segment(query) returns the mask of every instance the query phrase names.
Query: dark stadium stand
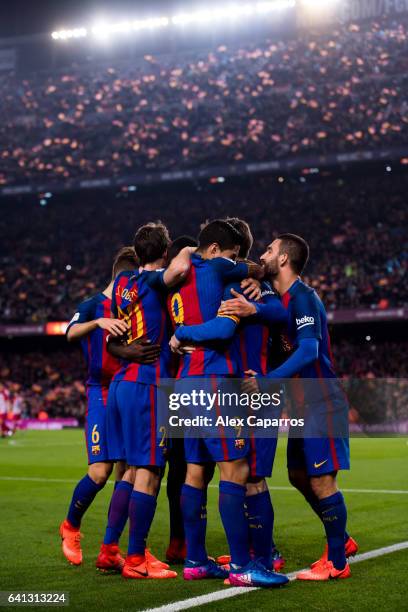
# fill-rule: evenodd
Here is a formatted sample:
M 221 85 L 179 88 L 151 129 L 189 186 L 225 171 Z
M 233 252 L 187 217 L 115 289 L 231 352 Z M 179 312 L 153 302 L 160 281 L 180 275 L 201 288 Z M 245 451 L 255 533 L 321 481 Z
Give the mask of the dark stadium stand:
M 404 174 L 387 173 L 383 168 L 379 177 L 355 176 L 300 181 L 297 177 L 280 183 L 277 177 L 264 177 L 213 185 L 188 185 L 165 190 L 154 189 L 132 192 L 81 192 L 64 197 L 53 196 L 44 207 L 30 200 L 13 203 L 7 215 L 0 218 L 0 228 L 4 238 L 0 247 L 0 305 L 3 323 L 38 323 L 70 319 L 77 303 L 105 286 L 108 280 L 114 253 L 122 244 L 131 244 L 136 228 L 144 222 L 159 218 L 168 224 L 172 237 L 182 234 L 197 235 L 201 223 L 208 219 L 230 215 L 240 215 L 250 223 L 255 239 L 252 257 L 259 256 L 273 236 L 283 231 L 298 232 L 310 242 L 312 255 L 304 278 L 318 290 L 328 309 L 351 308 L 383 309 L 406 305 L 408 301 L 406 276 L 408 267 L 407 218 L 404 210 L 408 179 Z M 18 222 L 24 218 L 24 227 Z
M 1 141 L 7 143 L 0 153 L 0 186 L 61 185 L 73 180 L 111 179 L 143 173 L 197 169 L 240 162 L 261 162 L 305 155 L 341 154 L 370 150 L 374 152 L 407 149 L 408 105 L 404 92 L 407 86 L 407 16 L 389 16 L 362 23 L 338 26 L 325 33 L 304 32 L 295 38 L 269 39 L 260 42 L 219 46 L 210 50 L 161 55 L 147 55 L 139 59 L 101 64 L 85 63 L 53 72 L 43 72 L 23 78 L 5 75 L 0 82 Z

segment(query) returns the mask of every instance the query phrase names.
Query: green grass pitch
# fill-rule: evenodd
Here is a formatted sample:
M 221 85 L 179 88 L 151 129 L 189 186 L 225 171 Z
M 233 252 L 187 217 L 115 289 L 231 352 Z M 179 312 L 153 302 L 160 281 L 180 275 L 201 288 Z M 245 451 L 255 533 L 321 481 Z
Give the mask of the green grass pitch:
M 58 526 L 66 512 L 74 484 L 86 472 L 86 463 L 83 433 L 77 430 L 50 432 L 20 432 L 12 439 L 0 440 L 0 590 L 69 591 L 71 610 L 142 610 L 226 588 L 219 581 L 184 582 L 180 577 L 171 581 L 125 581 L 119 576 L 106 576 L 95 571 L 94 563 L 103 534 L 112 486 L 108 484 L 98 496 L 85 517 L 82 525 L 84 562 L 80 568 L 68 565 L 61 553 Z M 408 549 L 352 565 L 352 579 L 319 584 L 293 582 L 279 591 L 258 591 L 205 605 L 205 610 L 268 610 L 274 608 L 281 610 L 313 610 L 336 611 L 379 609 L 396 610 L 407 609 Z M 408 494 L 357 492 L 345 492 L 349 513 L 348 531 L 358 540 L 362 552 L 408 540 Z M 363 489 L 408 490 L 408 442 L 406 438 L 380 439 L 360 438 L 351 440 L 352 470 L 339 476 L 340 486 L 345 489 Z M 271 490 L 276 513 L 275 530 L 276 541 L 287 560 L 287 570 L 292 571 L 304 567 L 320 555 L 324 542 L 321 525 L 296 490 Z M 208 549 L 210 554 L 217 555 L 228 551 L 217 511 L 217 487 L 210 488 L 208 508 Z M 163 556 L 168 541 L 168 514 L 166 494 L 162 491 L 148 543 L 158 556 Z M 271 487 L 288 487 L 285 465 L 285 440 L 281 439 L 279 445 Z M 126 550 L 126 536 L 121 543 Z

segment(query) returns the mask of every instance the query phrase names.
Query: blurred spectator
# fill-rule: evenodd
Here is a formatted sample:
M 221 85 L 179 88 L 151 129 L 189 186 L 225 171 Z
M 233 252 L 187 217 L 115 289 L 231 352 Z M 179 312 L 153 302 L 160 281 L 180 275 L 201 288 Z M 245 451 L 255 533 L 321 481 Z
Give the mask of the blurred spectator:
M 86 407 L 85 387 L 83 383 L 86 374 L 83 360 L 78 347 L 74 348 L 68 345 L 63 348 L 63 339 L 59 350 L 51 350 L 44 348 L 40 351 L 16 352 L 4 352 L 0 358 L 0 386 L 11 391 L 18 387 L 19 393 L 23 400 L 23 417 L 37 418 L 43 411 L 50 417 L 59 417 L 70 416 L 78 418 L 82 422 Z M 408 342 L 398 341 L 363 343 L 355 341 L 342 340 L 333 346 L 337 372 L 341 376 L 353 379 L 396 378 L 408 378 L 408 365 L 405 357 L 408 350 Z M 364 382 L 359 388 L 364 392 Z M 403 395 L 406 399 L 406 387 Z
M 3 352 L 0 358 L 0 381 L 12 393 L 18 388 L 21 400 L 22 416 L 37 418 L 41 412 L 46 413 L 51 417 L 57 417 L 72 416 L 82 420 L 84 414 L 86 403 L 84 379 L 85 375 L 85 370 L 81 356 L 78 350 L 67 345 L 60 350 L 43 350 L 23 352 Z
M 168 225 L 173 237 L 182 234 L 197 235 L 201 223 L 207 219 L 229 215 L 239 215 L 250 223 L 255 239 L 253 259 L 261 254 L 274 235 L 284 231 L 299 233 L 311 244 L 311 259 L 305 274 L 305 280 L 314 286 L 329 309 L 362 307 L 383 308 L 408 304 L 408 218 L 405 212 L 408 176 L 384 172 L 378 176 L 341 179 L 308 180 L 290 179 L 280 184 L 275 177 L 255 177 L 239 182 L 228 181 L 221 186 L 203 185 L 119 193 L 115 195 L 109 192 L 91 193 L 86 192 L 63 198 L 54 196 L 44 208 L 34 201 L 21 202 L 13 201 L 6 214 L 0 215 L 0 232 L 3 238 L 0 244 L 0 306 L 3 323 L 32 323 L 70 319 L 78 303 L 105 285 L 109 279 L 112 256 L 121 245 L 132 243 L 135 229 L 144 222 L 160 218 Z
M 57 73 L 44 73 L 22 80 L 6 76 L 0 81 L 1 147 L 0 185 L 33 182 L 44 183 L 69 179 L 84 179 L 127 175 L 142 171 L 189 168 L 240 161 L 259 161 L 303 154 L 354 151 L 361 149 L 406 145 L 408 136 L 408 104 L 406 94 L 408 84 L 407 17 L 402 15 L 364 23 L 340 26 L 323 33 L 303 32 L 293 39 L 264 41 L 180 54 L 152 55 L 104 66 L 91 64 L 69 68 Z

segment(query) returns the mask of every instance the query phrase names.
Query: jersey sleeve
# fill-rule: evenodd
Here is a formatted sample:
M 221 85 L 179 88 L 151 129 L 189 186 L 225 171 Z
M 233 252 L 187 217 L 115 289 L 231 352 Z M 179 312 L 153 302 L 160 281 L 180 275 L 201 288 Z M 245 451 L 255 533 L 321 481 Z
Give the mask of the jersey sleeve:
M 164 274 L 165 270 L 153 271 L 149 272 L 148 280 L 147 281 L 149 286 L 154 289 L 160 292 L 168 292 L 168 289 L 164 281 Z
M 306 292 L 299 292 L 295 294 L 292 310 L 292 315 L 294 319 L 294 328 L 296 331 L 296 337 L 298 342 L 306 338 L 315 338 L 320 341 L 322 337 L 320 313 L 318 297 L 314 291 L 308 291 Z
M 222 257 L 218 257 L 211 260 L 212 264 L 216 269 L 225 283 L 238 282 L 248 277 L 249 268 L 247 263 L 241 262 L 236 262 L 230 259 Z
M 181 341 L 187 341 L 200 343 L 217 340 L 226 340 L 232 337 L 236 330 L 237 324 L 232 317 L 217 316 L 213 319 L 202 324 L 186 326 L 185 324 L 176 329 L 175 334 L 176 338 Z
M 233 282 L 225 286 L 222 301 L 224 302 L 234 298 L 231 292 L 231 288 L 238 292 L 242 294 L 242 290 L 239 283 Z M 240 321 L 239 317 L 232 315 L 226 315 L 221 313 L 221 307 L 217 313 L 217 318 L 221 318 L 230 319 L 237 325 L 238 325 Z
M 279 323 L 287 323 L 287 312 L 277 295 L 274 296 L 272 295 L 262 299 L 266 303 L 255 303 L 256 307 L 257 317 L 260 321 L 268 325 Z
M 216 317 L 202 324 L 187 326 L 183 325 L 177 328 L 175 332 L 176 338 L 181 341 L 200 342 L 219 340 L 225 340 L 231 338 L 234 334 L 239 323 L 239 318 L 232 315 L 224 315 L 218 312 Z M 225 287 L 223 297 L 223 302 L 233 298 L 231 291 L 231 287 L 240 291 L 239 284 L 231 283 Z
M 84 323 L 95 320 L 95 302 L 92 298 L 83 302 L 78 306 L 77 310 L 70 321 L 68 325 L 65 334 L 74 325 L 80 323 Z
M 267 373 L 267 378 L 281 379 L 293 377 L 297 373 L 301 372 L 303 368 L 318 358 L 318 352 L 319 348 L 318 339 L 313 337 L 308 337 L 300 340 L 298 348 L 295 351 L 284 363 L 274 370 Z

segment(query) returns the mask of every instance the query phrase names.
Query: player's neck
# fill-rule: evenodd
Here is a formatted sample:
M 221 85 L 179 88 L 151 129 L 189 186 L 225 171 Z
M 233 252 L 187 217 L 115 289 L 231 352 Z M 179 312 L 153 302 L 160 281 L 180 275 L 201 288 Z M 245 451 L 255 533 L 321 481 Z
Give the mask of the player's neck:
M 148 263 L 141 267 L 142 270 L 150 271 L 154 271 L 160 269 L 164 267 L 164 260 L 165 259 L 161 258 L 153 262 Z
M 295 281 L 299 279 L 299 276 L 291 272 L 287 274 L 282 274 L 275 278 L 273 283 L 274 287 L 278 292 L 282 296 L 288 291 Z
M 114 282 L 113 279 L 106 288 L 102 291 L 103 295 L 104 295 L 109 298 L 112 299 L 112 294 Z

